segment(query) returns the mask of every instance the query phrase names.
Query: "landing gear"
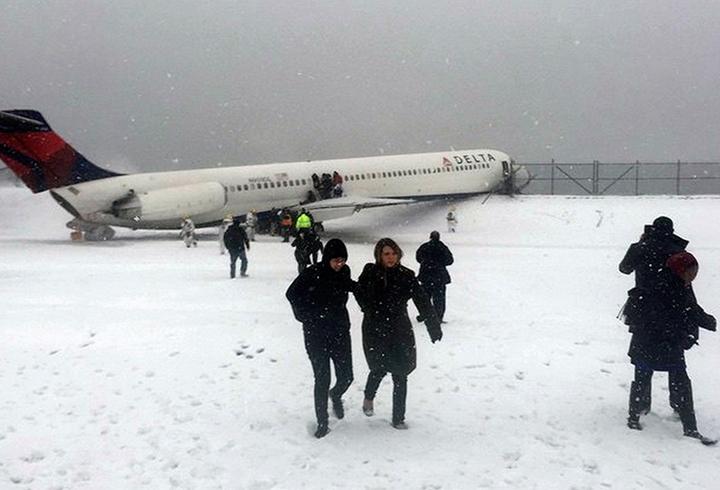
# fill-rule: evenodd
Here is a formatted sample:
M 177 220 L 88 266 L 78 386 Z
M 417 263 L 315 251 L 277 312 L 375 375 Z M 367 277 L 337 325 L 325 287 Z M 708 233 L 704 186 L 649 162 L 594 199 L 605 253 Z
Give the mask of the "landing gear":
M 71 240 L 78 240 L 80 235 L 84 234 L 84 239 L 88 241 L 104 241 L 111 240 L 115 235 L 115 231 L 110 226 L 91 223 L 77 219 L 73 219 L 65 225 L 72 230 L 71 235 Z
M 101 225 L 90 229 L 85 231 L 85 239 L 89 241 L 105 241 L 110 240 L 115 236 L 115 231 L 110 227 L 105 225 Z

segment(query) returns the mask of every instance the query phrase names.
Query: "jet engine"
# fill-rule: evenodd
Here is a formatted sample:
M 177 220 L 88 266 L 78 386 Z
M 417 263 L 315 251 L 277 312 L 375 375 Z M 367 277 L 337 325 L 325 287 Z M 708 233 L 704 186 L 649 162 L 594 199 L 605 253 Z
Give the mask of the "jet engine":
M 183 216 L 194 216 L 214 211 L 222 208 L 226 203 L 226 196 L 224 187 L 216 182 L 201 183 L 172 187 L 142 192 L 130 191 L 127 196 L 113 202 L 111 212 L 116 218 L 139 221 L 154 221 L 178 219 Z

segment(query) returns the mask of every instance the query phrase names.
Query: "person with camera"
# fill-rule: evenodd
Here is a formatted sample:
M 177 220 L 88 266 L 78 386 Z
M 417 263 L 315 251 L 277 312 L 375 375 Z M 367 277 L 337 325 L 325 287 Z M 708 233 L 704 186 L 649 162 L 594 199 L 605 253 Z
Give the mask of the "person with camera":
M 631 384 L 627 425 L 630 429 L 641 430 L 639 416 L 649 413 L 651 405 L 651 381 L 655 371 L 668 372 L 670 397 L 670 406 L 679 414 L 685 436 L 698 439 L 705 444 L 716 444 L 715 440 L 704 437 L 698 431 L 694 407 L 691 382 L 687 374 L 684 351 L 697 344 L 700 328 L 715 331 L 717 321 L 698 305 L 691 284 L 698 272 L 698 263 L 694 256 L 684 250 L 687 242 L 674 235 L 671 220 L 660 216 L 645 232 L 640 242 L 632 245 L 620 265 L 620 271 L 628 274 L 636 272 L 636 287 L 629 291 L 629 298 L 622 310 L 623 318 L 632 335 L 628 354 L 635 369 L 634 380 Z

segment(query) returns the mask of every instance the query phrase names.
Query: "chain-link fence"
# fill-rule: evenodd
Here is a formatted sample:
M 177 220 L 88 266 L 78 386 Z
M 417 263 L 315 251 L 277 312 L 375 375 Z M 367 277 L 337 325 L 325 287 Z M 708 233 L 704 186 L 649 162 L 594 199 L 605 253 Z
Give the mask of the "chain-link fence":
M 638 162 L 630 163 L 605 163 L 596 161 L 591 163 L 557 163 L 552 161 L 548 163 L 522 163 L 532 175 L 532 179 L 527 187 L 522 192 L 526 194 L 599 195 L 681 195 L 720 194 L 720 162 L 671 162 L 649 163 Z

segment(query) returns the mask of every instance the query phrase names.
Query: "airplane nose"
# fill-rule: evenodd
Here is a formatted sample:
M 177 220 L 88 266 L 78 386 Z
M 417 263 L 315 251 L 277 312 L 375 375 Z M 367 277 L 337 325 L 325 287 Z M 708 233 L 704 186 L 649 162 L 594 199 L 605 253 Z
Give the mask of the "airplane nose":
M 516 162 L 511 162 L 511 167 L 513 186 L 515 192 L 519 192 L 529 185 L 530 181 L 532 180 L 532 176 L 529 171 L 525 166 L 514 163 Z

